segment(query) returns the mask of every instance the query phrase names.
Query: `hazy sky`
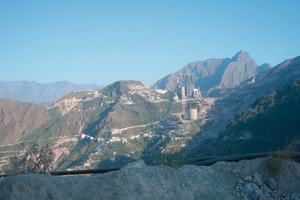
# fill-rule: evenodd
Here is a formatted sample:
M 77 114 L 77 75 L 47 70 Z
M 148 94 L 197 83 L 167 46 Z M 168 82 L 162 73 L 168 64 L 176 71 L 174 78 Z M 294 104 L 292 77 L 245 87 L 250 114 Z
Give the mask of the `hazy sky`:
M 63 80 L 79 83 L 95 83 L 101 85 L 109 84 L 117 80 L 141 80 L 151 85 L 159 79 L 170 73 L 174 72 L 190 62 L 214 58 L 222 58 L 231 57 L 240 50 L 248 51 L 259 65 L 266 62 L 272 65 L 276 65 L 288 58 L 300 56 L 300 0 L 208 0 L 204 1 L 198 0 L 108 0 L 104 1 L 98 0 L 0 0 L 0 80 L 25 80 L 46 83 Z

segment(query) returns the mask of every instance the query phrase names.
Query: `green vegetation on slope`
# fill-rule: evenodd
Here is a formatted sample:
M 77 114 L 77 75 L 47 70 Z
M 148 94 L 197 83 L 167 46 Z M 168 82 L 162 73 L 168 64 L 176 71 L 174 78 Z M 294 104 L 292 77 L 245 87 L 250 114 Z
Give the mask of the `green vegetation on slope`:
M 54 153 L 53 151 L 48 145 L 43 147 L 39 147 L 39 145 L 35 145 L 32 150 L 20 156 L 13 156 L 9 157 L 9 165 L 6 167 L 5 172 L 8 175 L 15 175 L 23 173 L 40 173 L 45 172 L 52 169 L 53 165 L 54 157 Z
M 205 156 L 223 156 L 254 153 L 262 152 L 284 150 L 282 149 L 290 148 L 290 145 L 300 138 L 300 79 L 299 79 L 287 85 L 272 91 L 256 100 L 248 111 L 244 113 L 239 113 L 229 124 L 217 139 L 209 139 L 199 142 L 194 150 L 190 153 L 189 158 L 194 159 Z M 298 150 L 298 145 L 292 150 Z
M 254 103 L 251 109 L 245 113 L 241 113 L 236 116 L 230 123 L 226 128 L 222 135 L 225 136 L 236 137 L 246 132 L 257 138 L 274 139 L 280 139 L 289 140 L 294 138 L 300 135 L 300 79 L 299 79 L 288 85 L 272 91 L 269 93 L 257 99 Z

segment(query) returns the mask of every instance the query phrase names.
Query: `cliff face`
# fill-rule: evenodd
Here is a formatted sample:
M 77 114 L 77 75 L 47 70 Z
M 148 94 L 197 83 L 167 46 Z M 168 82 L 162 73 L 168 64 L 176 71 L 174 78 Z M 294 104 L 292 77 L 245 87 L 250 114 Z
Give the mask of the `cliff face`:
M 206 166 L 184 165 L 177 169 L 164 166 L 146 166 L 143 161 L 134 162 L 124 167 L 119 171 L 89 176 L 79 176 L 57 177 L 47 175 L 27 174 L 4 178 L 0 178 L 0 189 L 1 199 L 92 199 L 191 199 L 189 200 L 198 199 L 226 199 L 230 200 L 247 199 L 279 199 L 284 196 L 287 199 L 298 199 L 300 196 L 300 165 L 290 160 L 272 160 L 273 158 L 265 158 L 267 159 L 244 160 L 237 163 L 231 162 L 219 162 L 211 166 Z M 280 168 L 274 174 L 273 162 L 281 162 Z

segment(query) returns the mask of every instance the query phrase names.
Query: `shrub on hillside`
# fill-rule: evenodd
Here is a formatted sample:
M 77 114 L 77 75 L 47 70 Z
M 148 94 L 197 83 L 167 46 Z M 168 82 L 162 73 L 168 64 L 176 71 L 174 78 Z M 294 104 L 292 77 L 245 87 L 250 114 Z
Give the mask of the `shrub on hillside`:
M 21 156 L 13 156 L 9 158 L 9 165 L 5 171 L 7 175 L 13 175 L 25 173 L 42 173 L 52 169 L 53 166 L 54 154 L 52 150 L 48 145 L 43 147 L 39 147 L 37 144 L 31 151 Z

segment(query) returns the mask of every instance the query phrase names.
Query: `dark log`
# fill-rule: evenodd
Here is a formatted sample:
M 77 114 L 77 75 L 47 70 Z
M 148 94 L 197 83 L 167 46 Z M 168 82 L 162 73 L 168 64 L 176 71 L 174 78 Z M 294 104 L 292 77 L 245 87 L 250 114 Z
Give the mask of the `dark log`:
M 107 169 L 95 169 L 79 170 L 62 171 L 57 171 L 45 172 L 53 176 L 57 176 L 70 175 L 76 175 L 93 174 L 106 173 L 114 171 L 117 171 L 121 169 L 122 168 L 111 168 Z M 4 175 L 0 175 L 0 179 L 2 177 L 8 177 L 9 175 L 2 174 Z
M 117 171 L 121 169 L 119 168 L 111 168 L 109 169 L 95 169 L 79 170 L 62 171 L 52 171 L 48 173 L 53 176 L 72 175 L 76 175 L 89 174 L 102 173 L 106 173 L 114 171 Z

